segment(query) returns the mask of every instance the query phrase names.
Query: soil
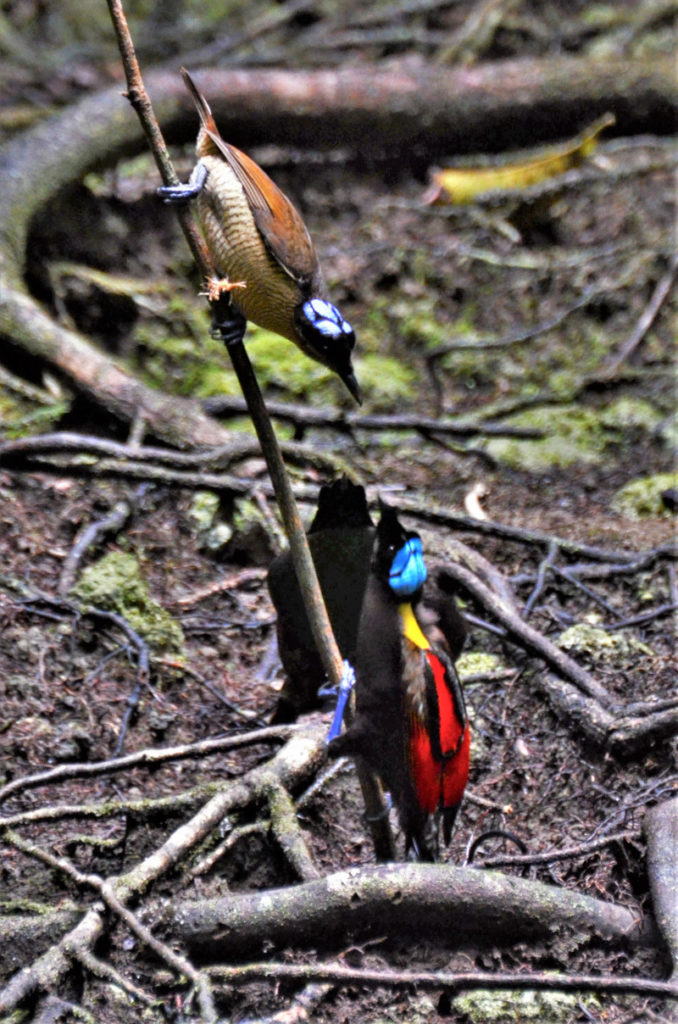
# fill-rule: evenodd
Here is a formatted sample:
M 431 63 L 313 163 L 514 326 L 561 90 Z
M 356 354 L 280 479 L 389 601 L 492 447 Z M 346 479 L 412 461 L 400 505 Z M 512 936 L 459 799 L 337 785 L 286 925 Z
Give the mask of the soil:
M 365 382 L 365 412 L 402 412 L 548 429 L 536 448 L 479 437 L 466 443 L 408 432 L 304 430 L 305 444 L 349 464 L 369 488 L 397 502 L 411 496 L 461 515 L 473 485 L 483 484 L 482 507 L 492 521 L 619 553 L 664 550 L 674 537 L 675 521 L 656 493 L 651 514 L 633 519 L 619 511 L 618 492 L 631 481 L 673 471 L 670 422 L 674 400 L 670 347 L 676 295 L 671 292 L 630 357 L 604 382 L 598 373 L 629 339 L 668 266 L 674 198 L 668 141 L 649 138 L 601 142 L 599 173 L 542 202 L 437 209 L 420 204 L 426 181 L 396 168 L 302 162 L 294 152 L 268 153 L 267 171 L 298 201 L 319 249 L 333 299 L 358 332 L 357 376 Z M 276 619 L 262 573 L 279 545 L 269 521 L 229 498 L 206 525 L 198 520 L 194 490 L 96 477 L 54 465 L 49 473 L 0 468 L 0 675 L 2 784 L 61 765 L 102 761 L 120 753 L 192 743 L 249 729 L 272 719 L 283 680 L 280 666 L 268 673 Z M 489 829 L 509 829 L 534 853 L 622 836 L 594 852 L 528 868 L 502 868 L 651 914 L 642 825 L 647 808 L 678 793 L 675 736 L 622 760 L 589 745 L 549 707 L 532 682 L 545 666 L 485 627 L 486 611 L 461 594 L 463 609 L 473 619 L 462 664 L 473 732 L 470 790 L 443 862 L 462 864 L 470 840 Z M 52 308 L 167 390 L 218 395 L 211 372 L 228 381 L 227 361 L 209 342 L 196 355 L 195 332 L 206 327 L 172 215 L 157 215 L 152 168 L 143 163 L 88 183 L 93 231 L 78 235 L 78 262 L 154 281 L 153 301 L 140 301 L 68 272 L 59 287 L 47 287 L 49 266 L 73 257 L 73 226 L 65 209 L 35 225 L 31 253 L 33 285 Z M 269 743 L 228 752 L 27 789 L 4 802 L 3 814 L 164 798 L 163 810 L 100 817 L 55 812 L 54 820 L 22 824 L 21 835 L 93 874 L 118 876 L 149 854 L 200 805 L 186 799 L 193 789 L 239 776 L 272 755 Z M 661 554 L 639 571 L 581 581 L 549 574 L 529 620 L 553 640 L 577 623 L 598 626 L 611 641 L 570 651 L 622 704 L 674 697 L 676 570 Z M 138 651 L 116 622 L 91 617 L 58 588 L 64 564 L 83 528 L 102 519 L 123 498 L 134 510 L 123 526 L 87 549 L 77 575 L 110 553 L 133 555 L 148 594 L 183 630 L 181 644 L 150 643 L 150 679 L 139 681 Z M 347 964 L 411 970 L 526 969 L 665 977 L 670 964 L 660 952 L 610 950 L 584 941 L 480 953 L 455 951 L 450 943 L 411 945 L 387 935 L 382 942 L 339 951 Z M 84 1006 L 100 1024 L 154 1019 L 193 1020 L 184 986 L 142 951 L 123 924 L 112 920 L 100 956 L 164 1003 L 164 1012 L 139 1010 L 104 979 L 85 971 L 59 996 Z M 330 986 L 306 991 L 316 1024 L 532 1019 L 518 1007 L 472 1012 L 445 991 Z M 154 896 L 197 896 L 291 884 L 297 879 L 266 825 L 249 811 L 229 822 L 235 839 L 208 874 L 191 878 L 187 864 L 158 883 Z M 354 772 L 349 764 L 303 804 L 298 818 L 316 866 L 322 874 L 374 860 Z M 427 559 L 444 564 L 448 536 L 475 547 L 512 581 L 519 606 L 528 601 L 545 554 L 544 545 L 430 525 L 424 515 L 405 519 L 422 533 Z M 93 903 L 93 894 L 7 844 L 0 871 L 0 898 L 23 910 Z M 668 1020 L 666 1003 L 647 997 L 576 996 L 557 1017 L 544 1007 L 536 1019 L 613 1024 Z M 294 1006 L 301 985 L 263 983 L 219 990 L 219 1011 L 230 1020 L 255 1020 Z M 266 397 L 349 405 L 333 380 L 295 366 L 286 382 L 265 364 Z M 69 395 L 50 428 L 123 438 L 128 427 Z M 43 950 L 11 947 L 1 955 L 7 977 Z M 266 480 L 262 462 L 252 458 L 237 470 L 257 485 Z M 517 852 L 507 839 L 484 844 L 481 858 Z M 592 559 L 560 550 L 555 563 L 561 570 Z M 122 249 L 100 244 L 114 219 Z M 302 479 L 318 486 L 327 475 L 309 465 Z M 11 413 L 9 427 L 25 427 L 25 404 Z M 636 621 L 639 615 L 665 606 L 670 612 Z M 521 332 L 557 324 L 521 341 Z

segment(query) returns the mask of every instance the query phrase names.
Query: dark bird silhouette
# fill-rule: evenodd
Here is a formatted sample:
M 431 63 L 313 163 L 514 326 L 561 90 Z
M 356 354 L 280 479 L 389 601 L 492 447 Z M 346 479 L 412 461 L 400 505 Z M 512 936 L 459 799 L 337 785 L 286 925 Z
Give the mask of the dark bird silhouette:
M 375 530 L 368 511 L 364 488 L 343 477 L 320 489 L 317 510 L 308 532 L 309 545 L 336 640 L 343 657 L 354 662 L 360 614 L 371 559 Z M 286 678 L 273 722 L 293 721 L 302 711 L 318 706 L 318 692 L 325 678 L 324 668 L 314 642 L 289 552 L 284 552 L 271 563 L 267 579 L 270 594 L 276 610 L 278 647 Z
M 417 605 L 426 575 L 419 535 L 404 530 L 394 510 L 382 503 L 381 519 L 377 530 L 375 548 L 361 612 L 355 664 L 356 684 L 356 715 L 353 724 L 343 733 L 331 739 L 328 750 L 331 756 L 347 754 L 363 758 L 379 776 L 397 808 L 406 841 L 406 852 L 411 848 L 421 859 L 434 859 L 425 836 L 429 816 L 441 811 L 443 838 L 447 845 L 464 793 L 469 771 L 470 731 L 462 689 L 451 660 L 440 647 L 433 647 L 422 630 Z
M 356 337 L 351 326 L 327 299 L 318 257 L 303 219 L 289 199 L 251 158 L 225 141 L 220 135 L 208 104 L 185 69 L 181 73 L 195 103 L 201 123 L 196 146 L 198 160 L 188 184 L 157 189 L 165 202 L 185 202 L 194 199 L 209 252 L 221 279 L 208 282 L 208 295 L 212 301 L 228 294 L 230 315 L 215 325 L 226 342 L 242 341 L 247 319 L 294 342 L 306 354 L 336 372 L 359 403 L 360 393 L 350 360 Z

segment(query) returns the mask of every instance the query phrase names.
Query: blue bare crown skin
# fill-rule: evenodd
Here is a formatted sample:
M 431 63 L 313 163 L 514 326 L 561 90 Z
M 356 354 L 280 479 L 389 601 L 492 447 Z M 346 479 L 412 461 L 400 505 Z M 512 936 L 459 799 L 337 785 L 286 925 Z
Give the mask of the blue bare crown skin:
M 314 298 L 303 303 L 302 312 L 307 322 L 311 325 L 322 335 L 327 338 L 336 338 L 353 336 L 353 329 L 335 306 L 323 299 Z
M 425 566 L 421 539 L 417 536 L 407 540 L 394 557 L 389 574 L 389 584 L 391 589 L 396 596 L 402 598 L 410 598 L 423 584 L 428 573 Z

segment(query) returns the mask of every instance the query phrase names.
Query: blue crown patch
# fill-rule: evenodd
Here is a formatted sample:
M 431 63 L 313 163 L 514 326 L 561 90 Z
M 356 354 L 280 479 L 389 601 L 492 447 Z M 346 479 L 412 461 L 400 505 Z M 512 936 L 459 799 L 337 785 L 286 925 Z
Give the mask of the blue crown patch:
M 315 298 L 305 302 L 302 307 L 302 311 L 308 322 L 325 337 L 336 338 L 343 334 L 348 335 L 353 334 L 353 329 L 335 306 L 325 300 Z
M 389 573 L 389 585 L 396 596 L 404 598 L 412 596 L 423 584 L 427 576 L 427 572 L 423 556 L 422 540 L 416 536 L 407 540 L 394 557 Z

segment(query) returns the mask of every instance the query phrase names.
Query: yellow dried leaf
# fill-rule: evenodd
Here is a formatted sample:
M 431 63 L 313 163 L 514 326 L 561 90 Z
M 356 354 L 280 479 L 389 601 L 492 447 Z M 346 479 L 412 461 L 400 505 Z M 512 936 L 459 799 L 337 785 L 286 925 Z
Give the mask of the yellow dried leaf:
M 594 151 L 601 131 L 615 123 L 615 115 L 607 112 L 572 140 L 557 148 L 524 162 L 479 167 L 449 168 L 431 171 L 431 184 L 422 200 L 428 204 L 459 204 L 470 203 L 479 195 L 500 190 L 512 190 L 521 189 L 553 177 L 581 164 Z

